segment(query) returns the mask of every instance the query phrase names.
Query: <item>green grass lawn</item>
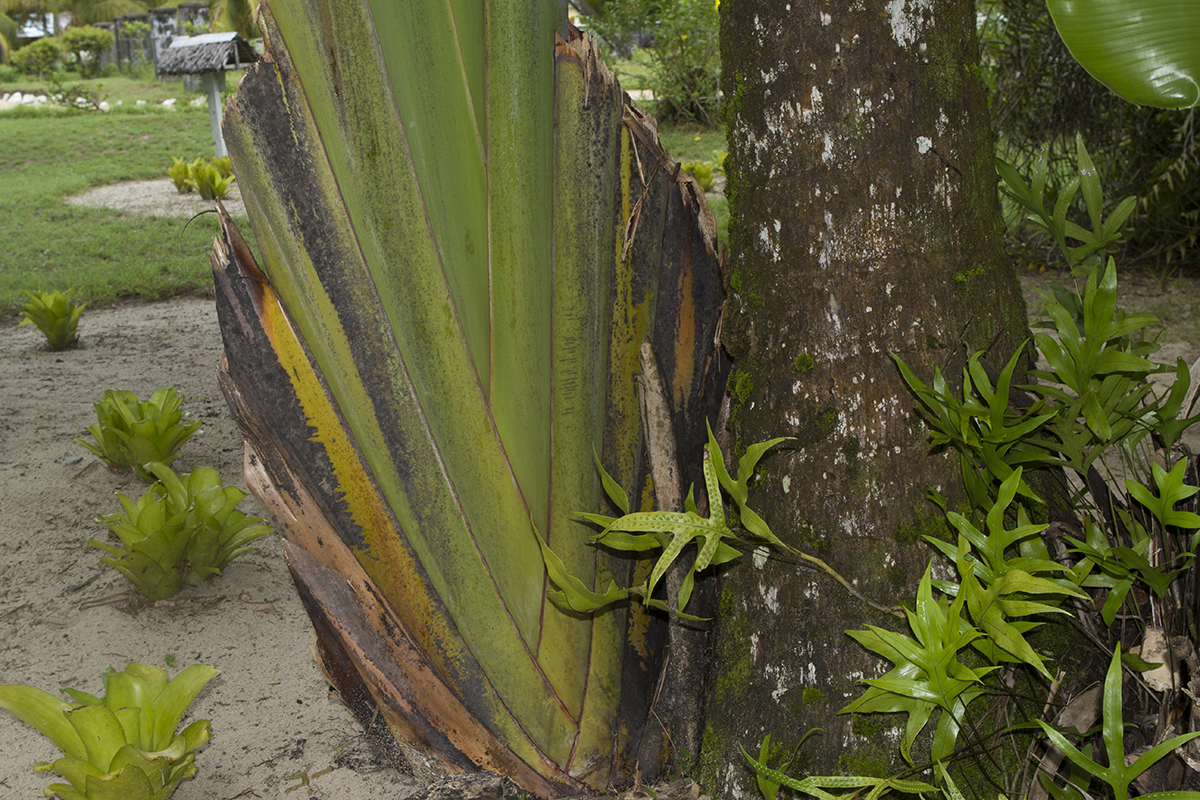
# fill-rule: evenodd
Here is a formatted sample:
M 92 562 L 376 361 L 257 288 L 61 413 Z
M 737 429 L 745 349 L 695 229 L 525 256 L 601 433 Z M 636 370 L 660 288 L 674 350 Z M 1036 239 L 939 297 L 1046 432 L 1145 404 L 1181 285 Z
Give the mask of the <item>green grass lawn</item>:
M 153 299 L 213 291 L 208 256 L 217 227 L 211 214 L 192 220 L 143 217 L 107 210 L 64 205 L 63 198 L 97 185 L 161 177 L 175 156 L 191 159 L 211 155 L 212 146 L 206 109 L 103 114 L 46 110 L 31 113 L 23 109 L 16 112 L 0 112 L 0 286 L 0 317 L 12 318 L 23 303 L 22 290 L 63 290 L 79 285 L 78 298 L 102 305 L 130 298 Z
M 212 287 L 208 255 L 217 228 L 212 214 L 192 220 L 142 217 L 115 211 L 65 205 L 64 198 L 98 185 L 162 177 L 175 156 L 188 160 L 212 154 L 207 109 L 188 108 L 180 86 L 122 77 L 98 81 L 126 101 L 119 110 L 104 115 L 51 109 L 0 111 L 0 288 L 0 319 L 14 319 L 25 301 L 22 290 L 63 291 L 77 285 L 76 298 L 99 306 L 131 299 L 151 300 L 190 294 L 211 295 Z M 689 125 L 665 127 L 659 133 L 673 157 L 681 161 L 716 161 L 715 153 L 725 150 L 724 130 Z M 182 109 L 167 112 L 152 105 L 171 95 L 179 98 Z M 713 203 L 723 235 L 728 213 L 722 197 Z M 3 92 L 24 87 L 20 84 L 3 84 Z M 137 110 L 135 100 L 146 99 L 149 106 Z
M 627 91 L 652 88 L 652 77 L 651 58 L 648 52 L 639 48 L 635 48 L 631 59 L 615 61 L 611 66 L 623 89 Z
M 717 156 L 727 151 L 724 128 L 718 127 L 706 127 L 694 122 L 678 125 L 660 126 L 660 139 L 674 159 L 681 162 L 708 162 L 719 163 Z

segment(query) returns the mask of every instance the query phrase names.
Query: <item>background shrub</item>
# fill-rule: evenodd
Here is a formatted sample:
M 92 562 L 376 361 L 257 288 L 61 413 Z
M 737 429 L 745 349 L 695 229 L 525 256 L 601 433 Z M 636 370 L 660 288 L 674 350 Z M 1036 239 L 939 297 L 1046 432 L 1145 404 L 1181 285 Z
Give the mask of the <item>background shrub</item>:
M 47 37 L 35 41 L 13 52 L 11 56 L 11 63 L 23 73 L 42 79 L 45 73 L 61 61 L 62 55 L 61 45 L 57 39 L 52 37 Z
M 650 60 L 650 86 L 657 103 L 655 112 L 660 121 L 694 119 L 707 124 L 715 124 L 720 90 L 719 18 L 715 0 L 613 0 L 605 5 L 605 19 L 594 25 L 595 31 L 618 56 L 630 53 L 635 44 L 643 45 Z
M 1117 249 L 1123 262 L 1159 267 L 1197 261 L 1192 253 L 1200 233 L 1200 151 L 1195 140 L 1195 110 L 1162 110 L 1128 104 L 1089 75 L 1072 57 L 1057 34 L 1044 2 L 1037 0 L 993 0 L 979 4 L 984 21 L 980 30 L 982 72 L 991 92 L 991 112 L 1000 157 L 1024 171 L 1044 145 L 1048 145 L 1051 183 L 1055 192 L 1074 173 L 1075 133 L 1081 133 L 1107 191 L 1108 212 L 1127 195 L 1139 197 L 1127 240 Z M 1026 239 L 1043 258 L 1049 254 L 1050 242 Z
M 74 54 L 77 66 L 82 77 L 90 77 L 98 72 L 102 54 L 108 51 L 114 46 L 115 36 L 112 32 L 90 26 L 70 27 L 60 38 L 63 49 Z

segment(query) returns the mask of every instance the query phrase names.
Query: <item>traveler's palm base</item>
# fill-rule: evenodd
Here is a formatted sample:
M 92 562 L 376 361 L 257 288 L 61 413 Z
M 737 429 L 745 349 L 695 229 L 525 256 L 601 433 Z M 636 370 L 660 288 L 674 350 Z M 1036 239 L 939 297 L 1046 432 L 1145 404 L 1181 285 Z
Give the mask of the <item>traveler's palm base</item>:
M 725 384 L 716 342 L 722 295 L 711 217 L 698 189 L 661 150 L 652 122 L 630 106 L 588 38 L 556 39 L 554 3 L 502 3 L 466 10 L 453 3 L 274 0 L 261 6 L 266 55 L 243 79 L 225 117 L 225 135 L 255 236 L 257 259 L 226 216 L 212 254 L 223 337 L 222 385 L 247 437 L 247 483 L 263 499 L 284 537 L 284 552 L 317 632 L 324 668 L 362 719 L 386 722 L 418 770 L 496 770 L 541 795 L 599 790 L 654 768 L 664 755 L 650 710 L 663 654 L 667 626 L 637 603 L 586 614 L 567 613 L 551 602 L 537 530 L 569 573 L 596 587 L 634 584 L 638 556 L 595 546 L 577 512 L 609 513 L 592 453 L 639 507 L 651 494 L 636 383 L 641 345 L 647 341 L 660 363 L 681 460 L 697 471 Z M 703 476 L 683 471 L 683 482 L 704 486 Z

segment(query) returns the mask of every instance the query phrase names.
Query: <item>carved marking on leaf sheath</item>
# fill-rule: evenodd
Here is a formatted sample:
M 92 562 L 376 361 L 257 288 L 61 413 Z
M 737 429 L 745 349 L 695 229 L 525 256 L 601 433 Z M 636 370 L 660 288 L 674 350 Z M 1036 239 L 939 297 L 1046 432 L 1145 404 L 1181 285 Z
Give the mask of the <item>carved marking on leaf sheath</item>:
M 640 219 L 642 207 L 646 195 L 644 192 L 631 211 L 624 233 L 624 239 L 622 249 L 622 261 L 626 261 L 630 250 L 633 244 Z
M 641 366 L 643 371 L 638 382 L 642 412 L 658 510 L 663 511 L 680 511 L 682 507 L 682 487 L 677 458 L 677 449 L 666 385 L 650 342 L 643 342 L 640 351 Z

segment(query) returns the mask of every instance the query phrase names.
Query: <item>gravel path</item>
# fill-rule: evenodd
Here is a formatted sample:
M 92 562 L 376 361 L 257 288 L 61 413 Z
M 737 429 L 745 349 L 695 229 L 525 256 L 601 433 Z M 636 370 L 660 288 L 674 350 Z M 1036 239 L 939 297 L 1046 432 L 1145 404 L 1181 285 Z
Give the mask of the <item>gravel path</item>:
M 189 217 L 214 208 L 213 202 L 204 200 L 195 192 L 180 195 L 169 178 L 147 181 L 134 181 L 95 187 L 75 196 L 65 198 L 68 204 L 92 207 L 107 207 L 138 214 L 154 216 L 172 216 Z M 246 211 L 235 181 L 230 192 L 223 202 L 230 214 L 236 216 L 246 216 Z

